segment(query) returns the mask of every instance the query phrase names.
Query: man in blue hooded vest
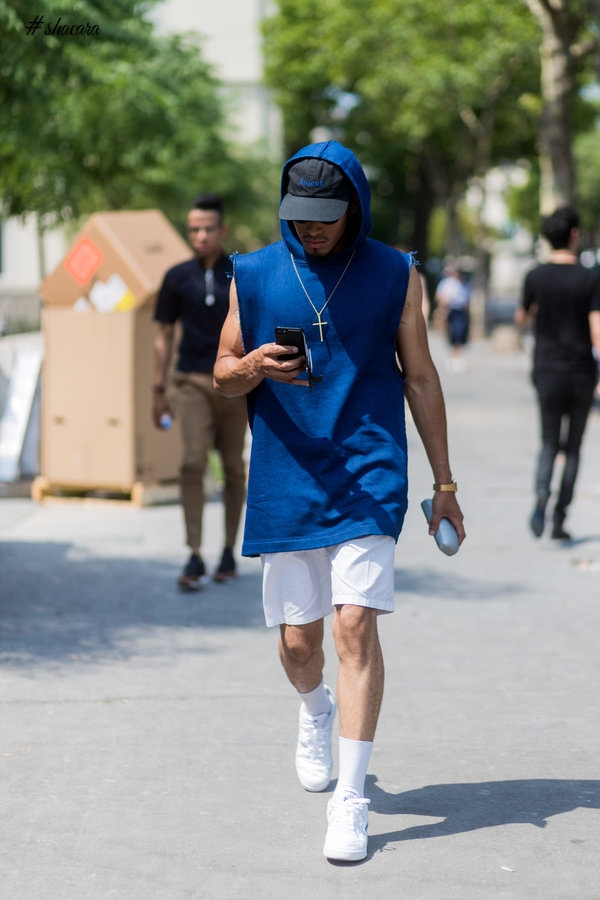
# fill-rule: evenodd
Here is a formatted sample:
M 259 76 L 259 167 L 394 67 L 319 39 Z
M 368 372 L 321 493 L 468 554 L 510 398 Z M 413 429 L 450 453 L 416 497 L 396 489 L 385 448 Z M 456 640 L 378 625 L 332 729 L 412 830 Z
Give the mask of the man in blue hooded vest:
M 465 535 L 448 456 L 445 407 L 437 371 L 431 359 L 421 301 L 421 285 L 410 256 L 368 237 L 371 228 L 370 191 L 364 171 L 353 153 L 333 140 L 304 147 L 283 168 L 280 213 L 282 240 L 256 252 L 235 258 L 228 316 L 224 325 L 214 373 L 216 387 L 228 397 L 247 395 L 252 441 L 243 555 L 262 557 L 263 601 L 267 626 L 280 626 L 280 655 L 284 670 L 301 699 L 296 767 L 300 783 L 309 791 L 326 791 L 332 776 L 331 732 L 336 706 L 340 706 L 339 777 L 327 808 L 328 826 L 323 854 L 334 860 L 361 860 L 367 855 L 368 801 L 363 792 L 383 692 L 384 668 L 377 626 L 378 615 L 394 609 L 394 551 L 407 507 L 407 448 L 404 411 L 405 396 L 426 450 L 435 480 L 430 533 L 436 533 L 441 517 L 449 518 L 462 541 Z M 331 613 L 339 663 L 337 701 L 323 679 L 324 617 Z M 302 329 L 305 340 L 300 357 L 284 336 L 275 341 L 275 329 Z

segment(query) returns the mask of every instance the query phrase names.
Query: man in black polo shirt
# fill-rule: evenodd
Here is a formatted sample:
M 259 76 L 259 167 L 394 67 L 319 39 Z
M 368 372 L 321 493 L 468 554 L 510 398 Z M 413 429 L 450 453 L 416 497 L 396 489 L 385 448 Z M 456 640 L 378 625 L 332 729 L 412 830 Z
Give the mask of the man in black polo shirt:
M 173 406 L 180 423 L 183 451 L 180 473 L 181 498 L 184 514 L 187 542 L 191 555 L 178 581 L 183 590 L 196 590 L 207 580 L 206 569 L 201 553 L 205 474 L 209 450 L 214 447 L 218 452 L 223 464 L 225 528 L 224 550 L 213 580 L 225 581 L 235 575 L 234 546 L 245 497 L 245 473 L 243 455 L 247 418 L 245 398 L 226 398 L 214 391 L 212 374 L 222 326 L 228 311 L 231 262 L 221 247 L 227 228 L 223 220 L 222 202 L 216 194 L 204 194 L 197 198 L 187 217 L 188 238 L 195 255 L 193 259 L 175 266 L 166 272 L 157 300 L 154 318 L 158 324 L 154 347 L 153 418 L 156 427 L 164 427 L 164 416 L 173 413 L 166 387 L 177 321 L 181 327 L 181 338 L 175 370 Z

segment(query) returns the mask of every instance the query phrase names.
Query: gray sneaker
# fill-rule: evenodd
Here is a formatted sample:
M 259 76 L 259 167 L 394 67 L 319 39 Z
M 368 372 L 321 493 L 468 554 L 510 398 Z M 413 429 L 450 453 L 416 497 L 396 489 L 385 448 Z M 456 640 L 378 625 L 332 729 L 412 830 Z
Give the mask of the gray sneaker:
M 330 783 L 333 766 L 333 761 L 331 744 L 332 728 L 337 707 L 335 699 L 330 688 L 325 686 L 331 705 L 330 711 L 315 717 L 309 716 L 301 705 L 299 716 L 299 733 L 295 760 L 297 774 L 302 785 L 307 791 L 316 792 L 324 791 Z
M 323 852 L 328 859 L 347 861 L 358 861 L 363 859 L 367 856 L 368 833 L 368 805 L 370 801 L 365 798 L 350 798 L 343 800 L 336 800 L 332 798 L 329 802 L 327 808 L 328 827 Z

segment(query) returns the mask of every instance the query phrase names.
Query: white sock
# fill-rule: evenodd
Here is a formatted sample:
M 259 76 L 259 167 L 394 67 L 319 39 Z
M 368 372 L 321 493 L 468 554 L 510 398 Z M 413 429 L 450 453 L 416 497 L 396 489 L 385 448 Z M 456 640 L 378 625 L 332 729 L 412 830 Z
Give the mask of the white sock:
M 298 692 L 300 698 L 308 715 L 314 717 L 329 712 L 331 708 L 331 703 L 328 695 L 325 690 L 324 681 L 322 680 L 319 686 L 312 691 L 306 693 Z
M 339 737 L 339 775 L 334 794 L 335 799 L 342 800 L 355 796 L 360 798 L 364 797 L 364 785 L 373 746 L 373 742 L 359 741 Z

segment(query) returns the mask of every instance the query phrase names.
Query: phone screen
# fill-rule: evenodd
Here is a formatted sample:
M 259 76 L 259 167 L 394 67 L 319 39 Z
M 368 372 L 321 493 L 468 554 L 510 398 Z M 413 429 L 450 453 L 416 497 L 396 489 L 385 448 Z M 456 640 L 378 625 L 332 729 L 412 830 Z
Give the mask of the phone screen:
M 293 346 L 297 347 L 297 352 L 292 354 L 286 354 L 278 358 L 281 360 L 290 360 L 295 359 L 302 355 L 307 356 L 306 342 L 304 333 L 301 328 L 279 326 L 275 328 L 275 339 L 277 344 L 284 346 Z

